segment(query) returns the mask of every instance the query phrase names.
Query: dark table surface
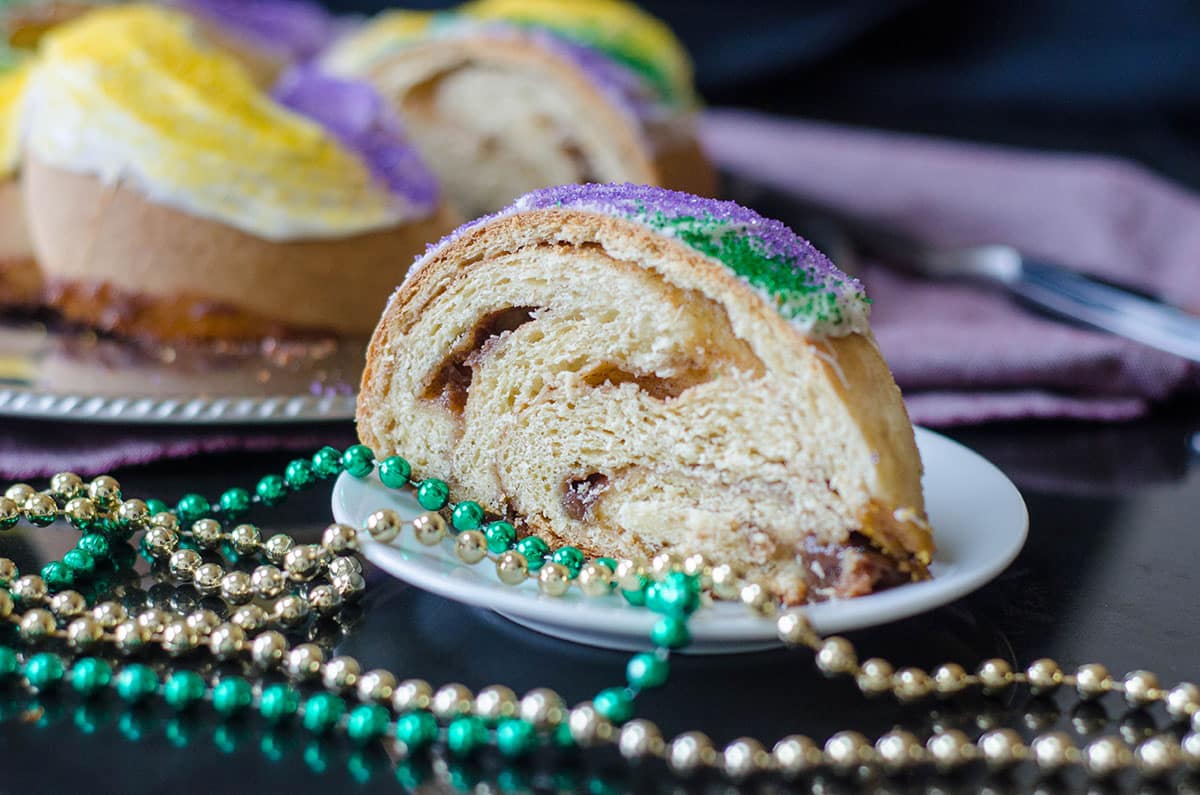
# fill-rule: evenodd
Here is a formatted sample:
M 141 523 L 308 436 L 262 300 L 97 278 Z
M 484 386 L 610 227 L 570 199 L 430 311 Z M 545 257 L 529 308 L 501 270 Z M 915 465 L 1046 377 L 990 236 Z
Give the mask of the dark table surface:
M 1167 684 L 1200 678 L 1200 635 L 1195 620 L 1200 598 L 1200 417 L 1193 406 L 1177 405 L 1137 423 L 1108 426 L 1050 423 L 993 426 L 950 433 L 996 462 L 1020 487 L 1032 515 L 1029 541 L 1017 561 L 995 581 L 960 601 L 924 615 L 850 635 L 862 654 L 929 669 L 946 660 L 969 666 L 998 655 L 1020 665 L 1047 655 L 1068 666 L 1101 661 L 1117 674 L 1140 667 L 1156 671 Z M 417 761 L 400 771 L 381 749 L 363 751 L 338 741 L 317 742 L 299 730 L 270 731 L 254 718 L 224 724 L 204 709 L 183 719 L 154 709 L 129 709 L 119 703 L 84 704 L 68 696 L 30 703 L 29 698 L 7 690 L 0 700 L 7 718 L 0 728 L 0 792 L 332 792 L 395 791 L 424 776 L 426 791 L 436 791 L 447 768 L 433 761 Z M 1008 724 L 1025 733 L 1055 726 L 1082 738 L 1117 732 L 1132 740 L 1167 724 L 1165 713 L 1131 712 L 1113 697 L 1081 708 L 1069 692 L 1031 702 L 1026 694 L 901 706 L 891 699 L 863 700 L 851 682 L 822 679 L 807 652 L 782 650 L 724 657 L 676 657 L 670 683 L 638 700 L 642 710 L 668 733 L 700 728 L 720 743 L 745 733 L 771 740 L 795 731 L 821 740 L 840 729 L 855 729 L 873 737 L 899 725 L 920 734 L 939 726 L 975 731 Z M 519 692 L 549 685 L 573 703 L 621 680 L 626 655 L 544 638 L 484 610 L 462 607 L 372 571 L 361 620 L 338 642 L 337 651 L 357 656 L 366 667 L 385 666 L 401 676 L 465 684 L 473 689 L 500 682 Z M 657 763 L 629 770 L 610 752 L 547 757 L 507 771 L 489 757 L 452 771 L 459 787 L 482 781 L 480 791 L 734 791 L 718 780 L 679 781 Z M 189 490 L 215 494 L 228 485 L 252 483 L 262 472 L 279 471 L 284 456 L 209 457 L 119 473 L 125 492 L 173 500 Z M 1085 788 L 1079 779 L 1042 785 L 1024 776 L 996 781 L 973 774 L 961 779 L 927 779 L 866 785 L 884 791 L 1055 791 Z M 326 487 L 255 518 L 264 528 L 315 534 L 330 520 Z M 0 537 L 0 552 L 30 571 L 62 530 L 20 530 Z M 816 791 L 862 790 L 864 784 L 822 779 Z M 745 784 L 747 792 L 780 791 L 783 784 L 766 780 Z

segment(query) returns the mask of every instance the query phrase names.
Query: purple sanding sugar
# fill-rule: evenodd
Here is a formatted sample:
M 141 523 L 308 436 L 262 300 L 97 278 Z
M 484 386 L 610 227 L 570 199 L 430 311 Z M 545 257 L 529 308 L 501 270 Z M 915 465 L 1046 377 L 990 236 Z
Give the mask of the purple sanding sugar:
M 289 61 L 304 61 L 314 57 L 329 44 L 335 34 L 335 25 L 330 15 L 318 4 L 296 0 L 178 0 L 179 6 L 232 32 L 241 35 L 267 50 L 283 53 Z
M 273 91 L 273 97 L 284 106 L 315 121 L 331 133 L 344 146 L 361 157 L 374 177 L 394 195 L 402 198 L 416 209 L 432 212 L 440 199 L 436 179 L 407 140 L 399 118 L 374 88 L 363 82 L 331 77 L 312 67 L 295 67 L 285 74 Z

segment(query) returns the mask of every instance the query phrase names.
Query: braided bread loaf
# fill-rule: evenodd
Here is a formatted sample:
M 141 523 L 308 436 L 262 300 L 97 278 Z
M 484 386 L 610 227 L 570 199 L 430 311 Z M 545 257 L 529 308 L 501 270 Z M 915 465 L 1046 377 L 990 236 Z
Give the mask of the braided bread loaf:
M 862 594 L 925 576 L 933 547 L 923 509 L 918 451 L 899 393 L 867 327 L 868 303 L 859 285 L 784 226 L 737 206 L 650 187 L 593 185 L 545 189 L 524 197 L 508 210 L 469 224 L 428 250 L 392 298 L 370 345 L 358 411 L 360 438 L 383 455 L 402 452 L 420 476 L 446 479 L 458 499 L 472 499 L 530 532 L 603 555 L 650 555 L 666 549 L 752 566 L 777 593 L 791 603 Z

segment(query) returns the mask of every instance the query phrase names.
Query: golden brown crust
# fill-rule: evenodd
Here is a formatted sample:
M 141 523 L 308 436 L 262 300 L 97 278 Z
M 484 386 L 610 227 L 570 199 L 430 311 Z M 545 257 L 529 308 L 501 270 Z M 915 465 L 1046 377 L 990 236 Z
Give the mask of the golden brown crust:
M 0 179 L 0 306 L 35 306 L 40 302 L 42 287 L 41 273 L 34 258 L 26 227 L 19 186 L 16 179 Z
M 444 207 L 429 218 L 390 229 L 345 238 L 279 242 L 263 240 L 229 226 L 150 202 L 126 185 L 106 186 L 96 178 L 52 168 L 30 157 L 22 180 L 33 240 L 47 280 L 58 285 L 59 308 L 72 319 L 119 332 L 195 337 L 256 335 L 264 327 L 325 331 L 353 336 L 368 334 L 395 284 L 402 279 L 414 256 L 455 225 L 457 219 Z M 141 303 L 136 313 L 114 312 L 111 305 L 80 300 L 80 287 L 90 291 L 103 284 L 102 296 L 122 301 L 135 296 Z M 197 307 L 221 309 L 217 313 L 178 311 Z

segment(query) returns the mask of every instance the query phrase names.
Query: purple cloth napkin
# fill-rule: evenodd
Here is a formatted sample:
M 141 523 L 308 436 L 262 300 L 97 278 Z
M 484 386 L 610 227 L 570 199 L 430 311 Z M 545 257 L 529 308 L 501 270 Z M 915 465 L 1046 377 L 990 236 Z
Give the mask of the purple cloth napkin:
M 1115 281 L 1141 287 L 1183 307 L 1200 313 L 1200 198 L 1133 165 L 1103 157 L 1039 153 L 862 130 L 735 111 L 712 111 L 703 120 L 703 140 L 716 162 L 728 171 L 829 206 L 882 221 L 938 244 L 1008 243 L 1027 253 Z M 1129 419 L 1145 413 L 1153 402 L 1200 388 L 1200 366 L 1107 334 L 1082 329 L 1032 313 L 987 287 L 927 282 L 868 264 L 860 275 L 874 301 L 871 325 L 902 389 L 913 421 L 937 426 L 1023 418 Z

